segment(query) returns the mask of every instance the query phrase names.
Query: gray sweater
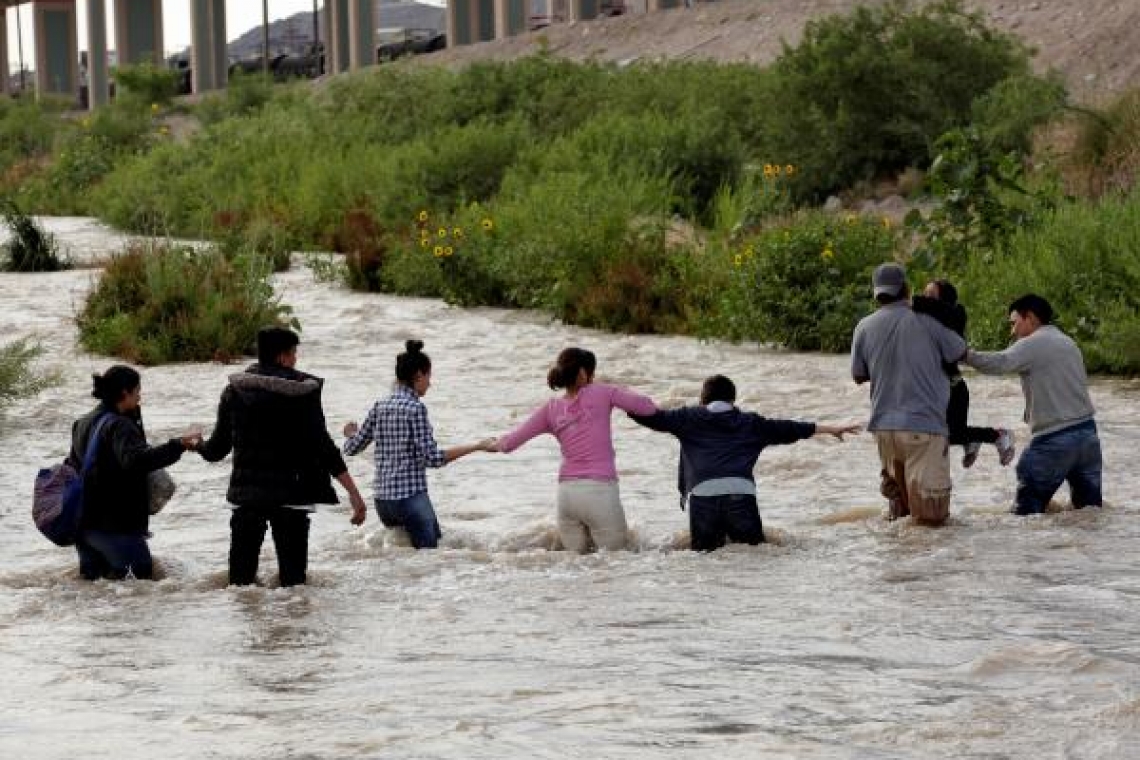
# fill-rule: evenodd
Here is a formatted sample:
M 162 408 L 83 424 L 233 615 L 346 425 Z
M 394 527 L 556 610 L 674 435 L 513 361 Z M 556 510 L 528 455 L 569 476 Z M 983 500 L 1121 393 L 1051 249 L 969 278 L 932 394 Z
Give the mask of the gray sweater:
M 1040 436 L 1079 424 L 1093 418 L 1095 412 L 1087 388 L 1087 378 L 1082 355 L 1074 341 L 1053 325 L 1044 325 L 1001 352 L 969 351 L 965 362 L 985 374 L 1019 373 L 1026 404 L 1024 419 L 1030 426 L 1033 436 Z

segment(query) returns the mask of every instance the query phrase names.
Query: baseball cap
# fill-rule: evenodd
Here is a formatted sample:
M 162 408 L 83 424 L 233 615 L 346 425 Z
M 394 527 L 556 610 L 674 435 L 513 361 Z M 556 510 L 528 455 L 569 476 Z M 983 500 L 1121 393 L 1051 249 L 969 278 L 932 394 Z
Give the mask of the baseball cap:
M 873 295 L 877 296 L 885 294 L 896 298 L 905 290 L 907 283 L 905 269 L 897 263 L 889 262 L 879 265 L 874 271 L 872 280 L 873 286 Z

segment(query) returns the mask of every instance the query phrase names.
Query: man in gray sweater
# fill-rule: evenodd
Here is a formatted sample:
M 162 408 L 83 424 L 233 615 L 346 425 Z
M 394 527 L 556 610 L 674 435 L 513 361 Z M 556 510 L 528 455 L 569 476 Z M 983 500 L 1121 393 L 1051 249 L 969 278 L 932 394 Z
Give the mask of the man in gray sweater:
M 1069 483 L 1073 507 L 1101 506 L 1102 454 L 1082 354 L 1074 341 L 1052 324 L 1053 309 L 1045 298 L 1029 293 L 1011 303 L 1009 316 L 1011 334 L 1018 339 L 1008 348 L 999 352 L 968 351 L 965 363 L 986 374 L 1019 373 L 1026 404 L 1024 419 L 1030 425 L 1032 440 L 1016 466 L 1018 481 L 1015 514 L 1026 515 L 1044 512 L 1052 497 L 1063 482 Z

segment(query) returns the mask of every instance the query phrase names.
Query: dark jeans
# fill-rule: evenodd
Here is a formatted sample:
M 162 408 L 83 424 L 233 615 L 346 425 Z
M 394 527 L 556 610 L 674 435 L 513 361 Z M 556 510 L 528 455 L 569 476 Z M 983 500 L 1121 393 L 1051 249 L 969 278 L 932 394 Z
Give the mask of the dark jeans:
M 417 549 L 436 548 L 442 535 L 434 509 L 427 492 L 422 492 L 399 500 L 386 500 L 376 499 L 375 504 L 378 515 L 385 526 L 390 528 L 403 527 L 409 534 L 413 547 Z
M 81 533 L 76 542 L 81 577 L 89 580 L 108 579 L 122 579 L 129 576 L 139 579 L 151 579 L 153 575 L 153 562 L 145 536 L 114 533 L 95 530 L 86 530 Z
M 1101 506 L 1102 452 L 1095 422 L 1090 420 L 1074 426 L 1033 438 L 1019 460 L 1016 469 L 1018 480 L 1015 513 L 1021 515 L 1042 513 L 1061 484 L 1067 481 L 1070 487 L 1073 506 L 1078 509 L 1088 506 Z
M 284 507 L 271 507 L 265 508 L 244 506 L 233 509 L 230 522 L 231 532 L 231 543 L 229 557 L 229 583 L 235 585 L 247 585 L 256 582 L 260 551 L 268 524 L 272 529 L 272 535 L 277 555 L 280 583 L 283 587 L 306 583 L 308 537 L 310 520 L 308 511 Z
M 998 431 L 991 427 L 969 427 L 968 422 L 968 414 L 970 403 L 969 391 L 965 381 L 960 378 L 951 387 L 950 399 L 947 410 L 947 423 L 949 431 L 949 445 L 963 445 L 970 443 L 995 444 L 998 439 Z
M 713 496 L 689 496 L 691 547 L 694 551 L 712 551 L 725 545 L 726 541 L 756 545 L 765 541 L 755 495 L 732 494 Z

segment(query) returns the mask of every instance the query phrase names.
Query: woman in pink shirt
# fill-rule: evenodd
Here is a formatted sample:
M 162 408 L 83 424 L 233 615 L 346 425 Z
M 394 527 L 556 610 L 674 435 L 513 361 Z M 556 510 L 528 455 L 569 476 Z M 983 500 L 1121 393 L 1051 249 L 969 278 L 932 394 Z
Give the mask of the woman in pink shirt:
M 563 396 L 552 399 L 540 407 L 522 424 L 498 440 L 499 450 L 508 454 L 539 434 L 548 433 L 557 438 L 562 452 L 557 503 L 559 536 L 565 549 L 581 553 L 588 551 L 591 540 L 596 547 L 611 550 L 625 548 L 627 525 L 620 499 L 611 430 L 611 413 L 615 407 L 636 414 L 652 414 L 657 408 L 649 398 L 622 387 L 593 382 L 597 359 L 592 352 L 579 348 L 567 348 L 561 352 L 547 379 L 550 389 L 566 391 Z

